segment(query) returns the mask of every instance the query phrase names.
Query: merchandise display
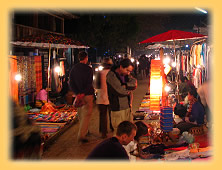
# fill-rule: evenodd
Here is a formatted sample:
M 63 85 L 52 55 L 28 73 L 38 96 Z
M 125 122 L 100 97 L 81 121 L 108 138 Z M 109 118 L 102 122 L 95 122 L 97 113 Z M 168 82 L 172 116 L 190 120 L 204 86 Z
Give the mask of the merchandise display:
M 68 126 L 75 122 L 77 119 L 77 112 L 76 107 L 75 109 L 73 105 L 68 105 L 54 106 L 50 103 L 46 103 L 40 110 L 36 109 L 30 109 L 29 112 L 27 112 L 29 119 L 33 120 L 35 123 L 35 125 L 37 125 L 41 127 L 42 137 L 44 143 L 46 143 L 54 137 L 61 131 L 62 131 Z
M 207 130 L 204 134 L 200 135 L 191 134 L 190 132 L 183 132 L 180 136 L 179 129 L 173 127 L 173 122 L 175 118 L 173 111 L 173 108 L 168 106 L 160 107 L 160 111 L 153 111 L 149 109 L 150 104 L 149 99 L 149 95 L 145 95 L 142 101 L 138 111 L 137 110 L 134 116 L 142 117 L 142 120 L 147 123 L 148 127 L 148 134 L 141 137 L 139 141 L 138 150 L 138 156 L 137 154 L 138 159 L 143 159 L 150 160 L 157 159 L 160 161 L 174 161 L 178 160 L 193 161 L 197 161 L 204 158 L 204 159 L 208 158 L 209 159 L 212 155 L 212 149 L 211 145 L 209 141 L 209 137 L 207 134 Z M 172 135 L 175 139 L 177 140 L 172 140 Z

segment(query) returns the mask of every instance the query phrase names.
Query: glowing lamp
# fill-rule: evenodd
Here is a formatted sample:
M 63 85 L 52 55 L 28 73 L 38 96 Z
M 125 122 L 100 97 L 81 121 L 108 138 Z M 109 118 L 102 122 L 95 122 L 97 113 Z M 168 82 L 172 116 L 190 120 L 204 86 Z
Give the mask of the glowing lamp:
M 132 63 L 136 60 L 133 58 L 130 59 Z
M 176 62 L 173 62 L 172 65 L 172 67 L 176 67 Z
M 54 70 L 55 70 L 56 73 L 60 73 L 61 72 L 61 68 L 58 66 L 56 66 Z
M 103 66 L 99 66 L 98 69 L 100 71 L 102 71 L 104 67 Z
M 156 110 L 156 111 L 160 110 L 160 99 L 162 95 L 162 85 L 161 68 L 161 61 L 159 60 L 151 60 L 151 69 L 150 86 L 150 110 Z
M 22 77 L 21 74 L 17 74 L 15 75 L 15 79 L 17 82 L 21 81 Z
M 167 93 L 171 90 L 170 86 L 166 85 L 164 88 L 164 89 Z
M 171 58 L 167 57 L 163 59 L 163 64 L 165 65 L 170 63 L 170 59 Z

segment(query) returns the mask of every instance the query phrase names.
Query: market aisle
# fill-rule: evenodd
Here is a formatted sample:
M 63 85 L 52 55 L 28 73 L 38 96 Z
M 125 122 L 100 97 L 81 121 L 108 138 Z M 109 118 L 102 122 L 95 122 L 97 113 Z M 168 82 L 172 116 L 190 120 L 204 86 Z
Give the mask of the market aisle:
M 96 145 L 103 140 L 100 136 L 99 131 L 99 115 L 97 107 L 95 105 L 93 113 L 93 116 L 89 127 L 91 135 L 89 136 L 90 142 L 86 144 L 78 144 L 77 141 L 77 134 L 79 126 L 79 122 L 78 122 L 65 131 L 43 154 L 42 157 L 43 160 L 55 160 L 57 159 L 62 160 L 66 159 L 75 160 L 83 160 Z M 149 84 L 148 78 L 143 80 L 138 80 L 138 86 L 136 90 L 134 91 L 133 108 L 133 112 L 137 111 L 143 98 L 143 97 L 148 90 L 148 82 Z M 112 133 L 109 128 L 109 132 L 108 137 L 112 137 Z

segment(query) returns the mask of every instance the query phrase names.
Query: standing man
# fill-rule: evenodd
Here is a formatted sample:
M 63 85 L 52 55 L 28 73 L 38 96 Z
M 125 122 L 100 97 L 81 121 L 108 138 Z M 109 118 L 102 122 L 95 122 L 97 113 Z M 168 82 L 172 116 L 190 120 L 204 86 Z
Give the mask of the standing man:
M 116 136 L 114 137 L 109 138 L 105 140 L 96 146 L 93 150 L 88 156 L 87 158 L 88 160 L 99 159 L 120 159 L 129 160 L 128 154 L 122 145 L 126 145 L 133 141 L 136 134 L 137 129 L 136 125 L 131 122 L 127 121 L 123 121 L 118 125 L 117 132 Z
M 78 138 L 77 136 L 79 142 L 84 143 L 88 142 L 88 140 L 86 137 L 88 130 L 89 123 L 92 115 L 93 105 L 94 94 L 93 81 L 93 72 L 91 67 L 87 65 L 88 61 L 88 55 L 85 51 L 81 51 L 78 56 L 80 61 L 81 62 L 73 66 L 70 72 L 70 87 L 76 96 L 77 99 L 83 101 L 81 102 L 83 105 L 78 107 L 77 110 L 79 117 L 80 125 L 78 134 Z
M 132 74 L 130 74 L 133 70 L 133 64 L 130 60 L 130 59 L 127 58 L 120 61 L 120 65 L 116 67 L 112 67 L 110 71 L 108 73 L 106 77 L 107 84 L 108 96 L 110 104 L 111 112 L 111 119 L 114 130 L 114 134 L 115 136 L 117 130 L 117 126 L 123 121 L 133 121 L 132 108 L 132 90 L 135 90 L 137 86 L 137 80 L 130 75 Z

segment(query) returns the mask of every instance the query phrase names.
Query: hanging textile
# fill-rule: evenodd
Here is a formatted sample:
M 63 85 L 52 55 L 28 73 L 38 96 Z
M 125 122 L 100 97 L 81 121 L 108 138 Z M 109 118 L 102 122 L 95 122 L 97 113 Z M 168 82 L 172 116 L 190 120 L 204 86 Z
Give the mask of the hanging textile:
M 22 105 L 24 105 L 35 102 L 34 101 L 34 100 L 36 89 L 36 78 L 35 65 L 35 61 L 33 56 L 18 56 L 18 73 L 19 71 L 22 77 L 22 81 L 19 84 L 18 88 L 19 102 Z
M 36 80 L 36 95 L 42 88 L 42 65 L 41 56 L 35 56 L 35 66 Z
M 197 63 L 197 46 L 195 44 L 194 49 L 194 64 L 196 67 Z
M 61 69 L 60 76 L 64 76 L 65 74 L 65 70 L 64 61 L 60 61 L 60 67 Z
M 9 78 L 9 94 L 11 98 L 12 98 L 15 103 L 18 103 L 18 83 L 15 79 L 15 75 L 16 75 L 18 71 L 17 70 L 17 57 L 15 56 L 8 56 L 10 57 L 9 61 L 10 61 Z
M 181 70 L 184 71 L 184 56 L 182 54 L 181 58 L 180 62 L 181 60 Z

